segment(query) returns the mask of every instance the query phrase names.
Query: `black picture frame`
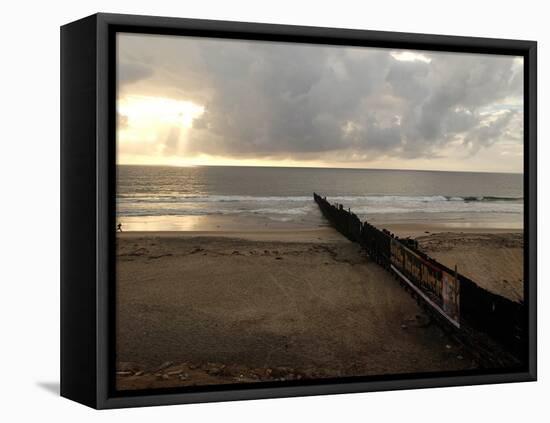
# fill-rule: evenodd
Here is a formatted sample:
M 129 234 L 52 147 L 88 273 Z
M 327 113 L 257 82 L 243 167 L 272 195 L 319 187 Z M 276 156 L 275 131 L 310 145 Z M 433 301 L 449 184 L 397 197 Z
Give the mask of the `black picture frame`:
M 537 378 L 536 276 L 537 214 L 536 184 L 537 94 L 537 44 L 533 41 L 526 41 L 280 25 L 98 13 L 61 27 L 61 395 L 96 409 L 344 393 L 530 381 Z M 496 372 L 453 374 L 434 374 L 334 379 L 319 381 L 245 384 L 237 385 L 118 393 L 113 389 L 114 361 L 114 256 L 113 252 L 115 219 L 115 100 L 116 90 L 114 41 L 116 32 L 203 36 L 224 38 L 441 51 L 516 55 L 524 57 L 524 195 L 525 201 L 524 224 L 524 261 L 525 301 L 528 311 L 528 362 L 525 368 L 503 373 Z

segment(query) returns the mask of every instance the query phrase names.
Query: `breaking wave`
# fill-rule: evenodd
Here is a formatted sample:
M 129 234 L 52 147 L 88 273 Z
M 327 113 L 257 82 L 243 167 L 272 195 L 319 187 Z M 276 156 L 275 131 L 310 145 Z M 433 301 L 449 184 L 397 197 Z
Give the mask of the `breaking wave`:
M 186 195 L 157 193 L 153 194 L 135 193 L 133 194 L 122 194 L 117 197 L 117 212 L 119 216 L 154 216 L 234 214 L 244 214 L 265 215 L 280 219 L 286 216 L 290 218 L 318 212 L 311 196 L 259 196 L 237 195 Z M 370 214 L 419 212 L 428 213 L 523 213 L 523 197 L 483 196 L 455 196 L 437 195 L 427 196 L 381 195 L 347 196 L 327 196 L 328 201 L 342 204 L 363 217 Z

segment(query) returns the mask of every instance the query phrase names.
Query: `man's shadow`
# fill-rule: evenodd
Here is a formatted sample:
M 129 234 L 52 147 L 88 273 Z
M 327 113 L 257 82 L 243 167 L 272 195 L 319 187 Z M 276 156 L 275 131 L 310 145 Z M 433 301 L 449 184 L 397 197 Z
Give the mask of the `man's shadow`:
M 54 382 L 37 382 L 36 385 L 46 391 L 57 396 L 61 395 L 60 394 L 60 383 L 56 381 Z

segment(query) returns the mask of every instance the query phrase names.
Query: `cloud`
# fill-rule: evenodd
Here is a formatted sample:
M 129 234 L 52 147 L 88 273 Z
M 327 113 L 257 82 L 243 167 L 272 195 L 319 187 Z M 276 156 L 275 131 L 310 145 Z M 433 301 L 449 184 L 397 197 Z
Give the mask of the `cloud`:
M 188 132 L 184 150 L 173 148 L 174 141 L 166 141 L 165 155 L 183 151 L 188 155 L 212 154 L 230 157 L 276 157 L 296 159 L 325 156 L 332 152 L 340 157 L 356 157 L 368 161 L 379 157 L 420 158 L 439 157 L 451 145 L 460 145 L 466 157 L 503 140 L 521 142 L 523 135 L 521 106 L 523 95 L 523 70 L 521 61 L 514 57 L 430 52 L 411 54 L 383 49 L 347 48 L 317 45 L 218 40 L 181 37 L 134 36 L 119 39 L 121 96 L 130 89 L 196 102 L 204 106 L 205 111 Z
M 124 62 L 120 62 L 117 68 L 118 76 L 118 83 L 122 85 L 130 84 L 135 82 L 141 80 L 147 79 L 153 75 L 153 69 L 149 66 L 142 64 L 138 63 Z
M 518 111 L 513 111 L 507 110 L 500 113 L 496 113 L 494 119 L 488 122 L 481 123 L 475 128 L 468 132 L 467 136 L 464 139 L 464 145 L 470 150 L 470 154 L 474 154 L 482 148 L 490 146 L 500 139 L 506 134 L 507 139 L 514 139 L 514 134 L 510 132 L 513 131 L 510 124 L 519 113 Z M 515 128 L 517 133 L 522 133 L 522 128 Z
M 123 129 L 127 128 L 128 126 L 128 116 L 125 115 L 118 112 L 117 113 L 117 124 L 118 128 Z
M 171 127 L 167 135 L 164 140 L 164 144 L 163 153 L 165 155 L 171 155 L 177 152 L 178 150 L 180 138 L 180 127 Z

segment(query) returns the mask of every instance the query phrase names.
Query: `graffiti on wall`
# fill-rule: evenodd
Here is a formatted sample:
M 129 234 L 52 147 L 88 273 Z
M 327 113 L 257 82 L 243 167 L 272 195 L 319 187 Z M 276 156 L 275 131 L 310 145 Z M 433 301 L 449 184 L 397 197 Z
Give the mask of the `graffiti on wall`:
M 420 294 L 426 297 L 429 302 L 435 305 L 439 310 L 443 314 L 457 326 L 460 327 L 460 285 L 457 277 L 457 273 L 451 273 L 435 262 L 431 262 L 405 246 L 396 239 L 391 239 L 391 264 L 397 272 L 404 280 L 418 289 Z

